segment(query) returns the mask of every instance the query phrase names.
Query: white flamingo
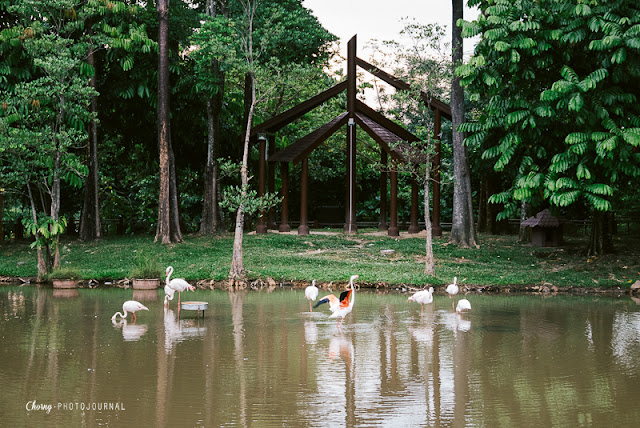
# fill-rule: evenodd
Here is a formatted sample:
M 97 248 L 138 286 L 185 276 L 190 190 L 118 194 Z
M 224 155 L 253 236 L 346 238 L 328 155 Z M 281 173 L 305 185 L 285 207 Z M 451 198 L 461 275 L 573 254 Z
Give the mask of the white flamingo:
M 170 280 L 170 277 L 174 271 L 174 267 L 170 266 L 166 270 L 166 280 L 165 293 L 166 291 L 166 286 L 170 287 L 174 292 L 179 292 L 179 298 L 178 305 L 180 305 L 181 299 L 181 292 L 186 290 L 193 291 L 195 290 L 195 287 L 191 285 L 183 279 L 177 278 Z M 165 301 L 168 305 L 168 302 L 165 296 Z M 173 300 L 170 297 L 168 300 Z
M 332 294 L 326 296 L 319 300 L 315 307 L 317 307 L 324 303 L 329 303 L 332 314 L 329 318 L 340 318 L 340 322 L 336 325 L 340 328 L 345 317 L 352 311 L 355 300 L 355 290 L 353 282 L 354 280 L 360 277 L 357 275 L 352 275 L 347 290 L 341 293 L 339 298 Z
M 122 308 L 124 313 L 117 312 L 113 315 L 111 319 L 112 321 L 116 320 L 117 316 L 120 315 L 122 319 L 126 319 L 128 313 L 131 313 L 134 323 L 137 319 L 135 312 L 140 310 L 144 310 L 148 311 L 148 308 L 137 301 L 133 300 L 123 302 Z
M 456 313 L 458 313 L 462 314 L 465 310 L 467 311 L 471 310 L 471 306 L 470 302 L 466 299 L 462 299 L 460 300 L 459 300 L 457 305 L 456 308 Z
M 433 294 L 434 290 L 432 286 L 429 289 L 423 290 L 417 292 L 413 295 L 408 298 L 407 301 L 414 301 L 420 304 L 422 308 L 421 311 L 421 315 L 423 314 L 424 304 L 428 304 L 433 302 Z
M 174 299 L 175 291 L 168 285 L 170 284 L 166 284 L 164 288 L 165 295 L 164 300 L 164 304 L 167 308 L 169 305 L 169 301 Z
M 459 288 L 457 284 L 457 277 L 454 277 L 453 283 L 448 285 L 447 286 L 445 290 L 447 294 L 448 294 L 450 298 L 454 298 L 454 301 L 452 301 L 452 310 L 454 305 L 455 297 L 459 292 Z
M 312 306 L 311 301 L 315 301 L 318 296 L 319 290 L 316 286 L 316 281 L 314 278 L 311 285 L 305 288 L 305 297 L 307 298 L 309 302 L 310 312 L 312 312 Z

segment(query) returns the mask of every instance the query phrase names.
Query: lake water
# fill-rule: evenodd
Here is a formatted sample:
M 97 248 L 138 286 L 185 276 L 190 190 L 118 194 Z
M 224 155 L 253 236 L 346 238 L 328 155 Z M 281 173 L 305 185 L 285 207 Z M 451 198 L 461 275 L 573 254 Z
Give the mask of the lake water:
M 329 426 L 532 427 L 631 427 L 640 424 L 640 305 L 628 297 L 611 297 L 468 295 L 473 311 L 457 316 L 448 297 L 437 295 L 421 317 L 419 304 L 408 303 L 406 295 L 358 291 L 353 311 L 338 330 L 325 304 L 311 314 L 302 289 L 238 293 L 205 290 L 182 294 L 182 300 L 206 301 L 210 305 L 203 317 L 183 310 L 179 317 L 176 298 L 168 311 L 163 308 L 163 291 L 140 292 L 118 289 L 84 289 L 61 292 L 34 287 L 4 286 L 0 288 L 0 418 L 2 426 L 257 426 L 325 427 Z M 111 317 L 131 297 L 149 306 L 149 312 L 138 312 L 137 321 L 112 323 Z

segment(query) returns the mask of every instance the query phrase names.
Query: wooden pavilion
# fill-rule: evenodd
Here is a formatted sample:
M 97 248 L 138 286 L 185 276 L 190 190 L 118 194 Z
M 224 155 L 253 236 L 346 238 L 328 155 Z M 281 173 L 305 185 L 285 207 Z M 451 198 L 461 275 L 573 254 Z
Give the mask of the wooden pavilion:
M 418 141 L 417 137 L 402 127 L 374 110 L 356 98 L 356 66 L 360 67 L 399 90 L 410 90 L 409 84 L 383 71 L 356 56 L 356 35 L 348 42 L 347 57 L 347 79 L 251 129 L 251 137 L 257 139 L 259 146 L 259 195 L 265 194 L 266 163 L 270 163 L 268 181 L 269 192 L 275 192 L 275 164 L 280 163 L 283 198 L 279 231 L 290 232 L 288 221 L 288 185 L 289 163 L 297 164 L 302 161 L 301 179 L 300 218 L 299 235 L 309 234 L 307 209 L 308 201 L 308 155 L 346 124 L 347 154 L 347 164 L 345 216 L 345 233 L 357 233 L 356 214 L 356 125 L 366 132 L 381 148 L 381 164 L 388 165 L 388 156 L 392 158 L 388 176 L 390 181 L 389 224 L 387 224 L 387 172 L 381 172 L 380 183 L 380 218 L 378 230 L 387 230 L 389 236 L 399 236 L 397 204 L 397 162 L 403 162 L 404 158 L 399 151 L 391 149 L 390 144 L 403 141 L 410 142 Z M 347 110 L 330 121 L 280 151 L 275 153 L 275 132 L 345 90 L 347 94 Z M 440 134 L 442 116 L 451 120 L 450 106 L 421 92 L 422 101 L 434 111 L 434 133 L 436 137 L 434 163 L 434 170 L 432 231 L 435 236 L 441 236 L 440 215 Z M 411 209 L 409 233 L 417 233 L 421 230 L 418 224 L 418 185 L 413 181 L 411 195 Z M 262 212 L 257 225 L 257 234 L 266 233 L 269 228 L 276 229 L 275 216 L 272 212 L 267 216 Z

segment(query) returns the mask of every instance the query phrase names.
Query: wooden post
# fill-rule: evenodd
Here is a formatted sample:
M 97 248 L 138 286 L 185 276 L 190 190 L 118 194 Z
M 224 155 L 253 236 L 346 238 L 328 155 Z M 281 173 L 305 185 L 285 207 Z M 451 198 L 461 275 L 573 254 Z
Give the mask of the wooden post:
M 388 157 L 387 152 L 381 149 L 381 159 L 382 169 L 380 175 L 380 218 L 378 226 L 379 231 L 387 230 L 389 226 L 387 222 L 387 185 L 388 175 L 387 171 Z
M 268 169 L 268 190 L 270 194 L 275 194 L 275 176 L 276 162 L 270 162 Z M 275 207 L 271 207 L 268 212 L 267 219 L 267 225 L 269 229 L 275 230 L 278 228 L 275 219 Z M 275 152 L 275 135 L 272 134 L 268 136 L 268 157 L 271 157 Z
M 347 189 L 346 193 L 345 214 L 345 221 L 344 232 L 350 234 L 357 232 L 356 217 L 356 196 L 355 192 L 356 186 L 356 126 L 355 122 L 356 104 L 356 95 L 357 91 L 356 82 L 356 35 L 349 40 L 347 50 L 347 111 L 349 116 L 347 128 L 347 154 L 346 158 L 347 164 L 346 185 Z
M 397 172 L 397 168 L 395 162 L 393 159 L 391 163 L 390 180 L 390 225 L 388 229 L 388 236 L 399 236 L 398 218 L 397 203 L 397 191 L 398 185 Z
M 410 221 L 410 225 L 408 229 L 408 233 L 413 234 L 419 233 L 421 229 L 418 224 L 418 189 L 418 185 L 415 179 L 412 178 L 411 183 L 411 206 Z
M 259 154 L 259 176 L 258 197 L 264 196 L 265 192 L 266 152 L 266 138 L 267 138 L 265 134 L 258 134 Z M 256 231 L 257 234 L 266 234 L 268 229 L 266 224 L 265 217 L 265 210 L 260 210 Z
M 300 224 L 298 230 L 298 235 L 308 235 L 309 233 L 307 210 L 308 177 L 308 157 L 306 157 L 302 160 L 301 183 L 301 195 L 300 218 Z
M 441 158 L 441 111 L 437 108 L 434 112 L 434 123 L 435 145 L 435 152 L 433 162 L 433 175 L 432 210 L 432 236 L 442 236 L 442 228 L 440 224 L 440 192 L 441 188 L 440 184 L 441 178 L 440 168 Z
M 281 194 L 283 198 L 281 208 L 281 219 L 279 229 L 280 232 L 290 232 L 290 226 L 288 223 L 288 162 L 281 162 L 280 166 L 282 183 Z

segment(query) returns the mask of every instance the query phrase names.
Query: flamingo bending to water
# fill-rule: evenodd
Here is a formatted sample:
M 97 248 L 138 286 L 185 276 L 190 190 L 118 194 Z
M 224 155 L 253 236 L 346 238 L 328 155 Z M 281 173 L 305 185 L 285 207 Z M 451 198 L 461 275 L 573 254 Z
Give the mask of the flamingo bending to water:
M 118 315 L 120 315 L 122 319 L 126 319 L 128 313 L 131 313 L 134 323 L 137 319 L 135 312 L 140 310 L 144 310 L 148 311 L 148 308 L 137 301 L 133 300 L 130 300 L 123 303 L 122 307 L 124 314 L 117 312 L 111 317 L 112 321 L 115 321 Z
M 319 290 L 316 286 L 316 281 L 314 278 L 311 285 L 305 288 L 305 297 L 307 298 L 309 302 L 310 312 L 312 312 L 312 306 L 311 301 L 315 301 L 318 296 Z
M 429 289 L 423 290 L 417 292 L 413 295 L 409 297 L 407 301 L 414 301 L 422 305 L 421 314 L 423 314 L 424 304 L 428 304 L 433 302 L 433 294 L 434 290 L 432 286 Z
M 466 310 L 471 310 L 471 306 L 470 302 L 466 299 L 461 299 L 458 303 L 456 307 L 456 313 L 461 313 L 461 314 Z
M 177 291 L 179 294 L 179 300 L 178 305 L 180 305 L 181 299 L 181 292 L 186 290 L 193 291 L 195 290 L 195 287 L 191 285 L 183 279 L 177 278 L 170 280 L 170 277 L 175 269 L 170 265 L 166 270 L 166 280 L 165 293 L 167 289 L 167 286 L 175 292 Z M 165 297 L 165 302 L 168 306 L 168 300 L 172 300 L 173 297 L 169 298 Z
M 170 284 L 166 284 L 164 288 L 165 295 L 164 300 L 164 304 L 167 308 L 169 305 L 169 301 L 174 299 L 175 291 L 168 285 Z
M 329 318 L 341 318 L 337 326 L 341 327 L 343 321 L 347 314 L 351 312 L 353 308 L 355 300 L 355 290 L 353 282 L 354 280 L 360 277 L 357 275 L 352 275 L 350 279 L 349 285 L 347 290 L 341 293 L 339 298 L 332 294 L 326 296 L 319 300 L 315 306 L 316 308 L 323 303 L 329 303 L 332 314 Z

